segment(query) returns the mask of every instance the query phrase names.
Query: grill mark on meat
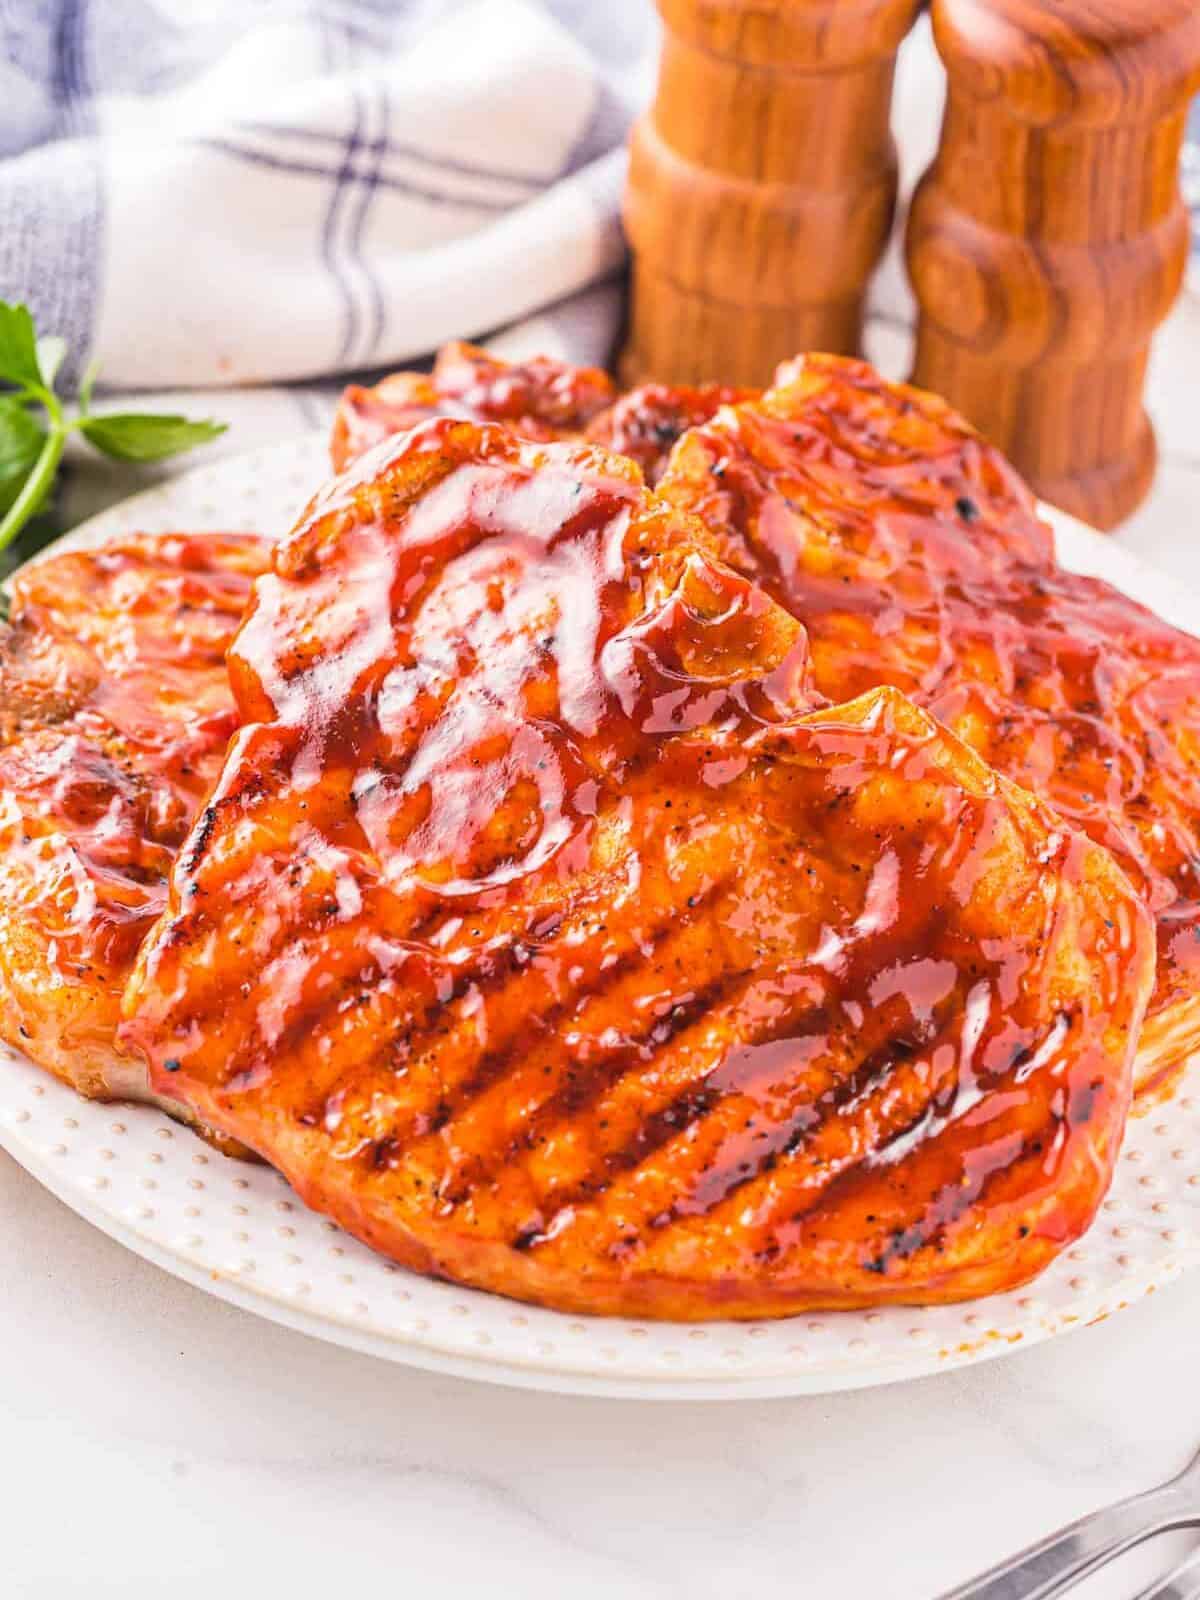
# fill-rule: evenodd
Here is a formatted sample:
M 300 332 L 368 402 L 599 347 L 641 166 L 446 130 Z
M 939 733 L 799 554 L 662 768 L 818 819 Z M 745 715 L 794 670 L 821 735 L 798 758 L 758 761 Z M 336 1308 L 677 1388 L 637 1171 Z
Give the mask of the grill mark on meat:
M 1004 1153 L 980 1175 L 967 1171 L 962 1181 L 941 1185 L 931 1196 L 927 1188 L 919 1183 L 907 1190 L 913 1206 L 903 1217 L 894 1217 L 885 1245 L 862 1265 L 883 1278 L 894 1261 L 904 1261 L 931 1247 L 942 1249 L 939 1239 L 960 1219 L 981 1205 L 989 1205 L 997 1190 L 1020 1182 L 1022 1171 L 1041 1168 L 1045 1161 L 1045 1147 L 1051 1136 L 1048 1131 L 1031 1141 L 1018 1129 L 1001 1136 Z M 906 1125 L 893 1130 L 878 1151 L 838 1172 L 806 1208 L 792 1217 L 791 1227 L 810 1223 L 853 1201 L 878 1176 L 872 1164 L 894 1144 L 912 1136 L 930 1116 L 926 1105 Z M 900 1162 L 900 1168 L 919 1163 L 927 1147 L 916 1142 Z M 939 1130 L 937 1140 L 945 1141 L 954 1133 L 953 1119 Z M 894 1181 L 887 1192 L 890 1200 L 896 1199 L 897 1186 Z M 1017 1237 L 1028 1238 L 1029 1226 L 1021 1227 Z M 968 1154 L 964 1164 L 969 1169 L 972 1164 Z
M 722 1134 L 715 1153 L 705 1166 L 689 1175 L 690 1187 L 665 1209 L 648 1219 L 635 1235 L 626 1234 L 615 1248 L 622 1257 L 649 1235 L 663 1235 L 680 1220 L 702 1218 L 774 1169 L 780 1160 L 800 1149 L 823 1128 L 843 1119 L 842 1113 L 888 1077 L 897 1062 L 912 1055 L 899 1049 L 895 1040 L 890 1040 L 868 1055 L 826 1093 L 800 1105 L 782 1121 L 771 1126 L 758 1106 L 751 1112 L 756 1132 L 748 1139 L 746 1122 Z M 602 1191 L 592 1190 L 592 1198 L 607 1191 L 616 1177 L 632 1172 L 678 1134 L 687 1134 L 696 1118 L 681 1128 L 672 1127 L 669 1115 L 657 1120 L 648 1139 L 640 1127 L 634 1140 L 611 1160 Z M 576 1196 L 559 1204 L 537 1243 L 553 1237 L 558 1217 L 583 1197 Z M 734 1109 L 728 1094 L 714 1092 L 701 1114 L 705 1116 L 719 1104 L 726 1116 Z M 769 1042 L 769 1031 L 746 1043 Z M 719 1070 L 719 1061 L 708 1076 Z
M 555 1003 L 539 1020 L 545 1029 L 551 1030 L 569 1013 L 575 1016 L 588 1004 L 603 997 L 642 962 L 652 960 L 662 943 L 678 931 L 679 922 L 669 915 L 615 962 L 602 973 L 591 987 L 573 990 L 566 998 Z M 445 1115 L 437 1120 L 430 1131 L 438 1132 L 500 1078 L 521 1046 L 520 1038 L 513 1037 L 498 1051 L 485 1054 Z M 646 1037 L 651 1035 L 656 1025 L 652 1023 Z M 715 885 L 707 899 L 717 890 Z
M 449 992 L 426 997 L 415 1010 L 398 1019 L 367 1061 L 356 1067 L 356 1077 L 366 1077 L 384 1064 L 401 1033 L 406 1041 L 406 1059 L 412 1061 L 428 1051 L 438 1038 L 454 1031 L 444 1020 L 469 997 L 473 1005 L 500 991 L 508 981 L 531 969 L 532 954 L 560 957 L 567 941 L 586 927 L 593 914 L 577 902 L 574 906 L 556 905 L 549 923 L 545 906 L 529 905 L 524 920 L 501 945 L 480 949 L 465 968 L 454 975 Z M 489 1049 L 451 1096 L 438 1089 L 434 1122 L 421 1127 L 416 1137 L 438 1131 L 503 1074 L 520 1044 L 518 1035 L 522 1017 L 516 1016 L 512 1029 Z M 636 937 L 633 929 L 618 962 L 604 974 L 604 982 L 583 993 L 577 988 L 539 1015 L 544 1023 L 556 1020 L 594 996 L 601 995 L 680 927 L 677 911 L 673 922 L 670 917 Z M 289 1044 L 328 1031 L 322 1024 L 339 1001 L 319 996 L 303 1013 L 290 1021 L 284 1037 Z M 430 954 L 435 954 L 437 918 L 455 915 L 437 904 L 404 933 L 405 943 L 430 940 Z M 337 1083 L 319 1089 L 296 1114 L 311 1124 L 321 1120 L 326 1103 L 338 1092 Z M 723 887 L 720 879 L 695 898 L 694 913 Z M 413 1130 L 393 1132 L 393 1143 L 398 1150 Z M 429 1113 L 413 1110 L 409 1120 L 418 1121 Z
M 667 1227 L 682 1216 L 702 1217 L 761 1177 L 766 1169 L 803 1146 L 823 1125 L 841 1121 L 869 1091 L 887 1079 L 901 1062 L 911 1060 L 920 1046 L 902 1039 L 890 1039 L 866 1056 L 851 1072 L 837 1081 L 828 1093 L 800 1106 L 782 1121 L 773 1125 L 756 1124 L 755 1134 L 747 1139 L 745 1128 L 732 1132 L 718 1149 L 718 1157 L 703 1171 L 692 1195 L 679 1197 L 654 1224 L 656 1230 Z
M 737 987 L 742 974 L 722 974 L 688 1000 L 677 1003 L 665 1017 L 653 1019 L 642 1033 L 626 1033 L 621 1042 L 590 1066 L 578 1082 L 569 1081 L 537 1109 L 530 1123 L 490 1157 L 476 1153 L 465 1172 L 457 1174 L 454 1188 L 441 1196 L 449 1206 L 461 1206 L 517 1159 L 521 1153 L 537 1147 L 543 1129 L 557 1113 L 567 1118 L 581 1115 L 624 1077 L 631 1062 L 638 1059 L 649 1044 L 658 1052 L 648 1060 L 638 1060 L 638 1071 L 651 1070 L 663 1052 L 684 1033 L 702 1025 L 731 989 Z M 592 1193 L 604 1185 L 602 1180 L 584 1179 L 579 1191 Z M 594 996 L 584 995 L 581 1005 Z
M 779 1235 L 800 1226 L 815 1211 L 829 1204 L 832 1193 L 848 1193 L 855 1185 L 869 1180 L 874 1164 L 899 1142 L 911 1138 L 929 1118 L 948 1087 L 959 1084 L 959 1051 L 955 1033 L 963 1017 L 959 1011 L 925 1046 L 893 1063 L 892 1069 L 873 1084 L 864 1084 L 858 1095 L 864 1118 L 872 1112 L 871 1097 L 878 1092 L 903 1089 L 905 1082 L 911 1083 L 920 1068 L 928 1069 L 928 1084 L 916 1079 L 917 1088 L 922 1091 L 901 1115 L 879 1127 L 880 1136 L 871 1144 L 856 1141 L 853 1157 L 841 1163 L 831 1162 L 828 1176 L 810 1188 L 798 1208 L 795 1196 L 781 1197 L 761 1225 L 780 1244 Z M 926 1139 L 915 1139 L 893 1172 L 912 1162 L 921 1172 L 953 1124 L 953 1111 Z M 937 1066 L 938 1051 L 949 1046 L 946 1061 L 940 1071 Z M 861 1129 L 862 1120 L 842 1124 L 852 1135 Z M 889 1185 L 889 1198 L 894 1204 L 898 1185 Z M 819 1139 L 824 1127 L 812 1129 L 813 1141 Z M 895 1070 L 901 1068 L 903 1081 Z
M 846 1202 L 870 1182 L 878 1180 L 881 1162 L 895 1175 L 920 1157 L 926 1141 L 910 1138 L 924 1119 L 937 1123 L 929 1136 L 935 1140 L 950 1140 L 965 1117 L 974 1109 L 978 1095 L 962 1082 L 961 1072 L 955 1076 L 955 1098 L 941 1107 L 937 1116 L 937 1093 L 907 1128 L 890 1133 L 868 1160 L 838 1175 L 836 1190 L 839 1201 Z M 1024 1042 L 1012 1050 L 1004 1071 L 988 1077 L 993 1090 L 1005 1084 L 1019 1091 L 1025 1090 L 1031 1072 L 1052 1068 L 1055 1050 L 1060 1050 L 1079 1019 L 1076 1012 L 1059 1012 L 1038 1044 Z M 1113 1089 L 1101 1073 L 1095 1073 L 1085 1082 L 1080 1074 L 1064 1086 L 1067 1108 L 1052 1104 L 1049 1126 L 1070 1121 L 1084 1126 L 1091 1120 L 1100 1097 Z M 1030 1143 L 1016 1133 L 1022 1157 L 1037 1162 L 1043 1155 L 1045 1133 Z M 988 1170 L 987 1180 L 998 1179 L 1012 1169 L 1012 1162 Z M 896 1145 L 909 1139 L 897 1162 L 888 1156 Z M 971 1149 L 963 1153 L 969 1165 L 975 1153 Z M 943 1074 L 943 1088 L 949 1084 L 951 1074 Z
M 651 1062 L 639 1064 L 631 1074 L 613 1073 L 605 1059 L 603 1074 L 598 1073 L 584 1104 L 559 1101 L 562 1117 L 557 1124 L 541 1115 L 547 1107 L 540 1108 L 532 1125 L 511 1141 L 500 1157 L 493 1158 L 482 1172 L 472 1163 L 473 1186 L 476 1190 L 487 1176 L 494 1177 L 524 1149 L 535 1148 L 539 1137 L 551 1137 L 558 1130 L 579 1122 L 582 1112 L 589 1110 L 609 1092 L 634 1083 L 645 1073 L 661 1072 L 663 1053 L 661 1047 Z M 740 1049 L 790 1037 L 779 1030 L 785 1026 L 794 1032 L 817 1015 L 828 1017 L 837 1004 L 836 998 L 824 994 L 820 1000 L 802 999 L 799 1011 L 789 1010 L 785 1019 L 778 1018 L 744 1032 L 738 1030 L 735 1048 Z M 697 1015 L 697 1023 L 715 1014 L 728 1018 L 736 1015 L 736 1004 L 754 989 L 756 976 L 733 971 L 713 980 L 703 991 L 707 996 L 715 983 L 717 987 L 706 1008 Z M 576 1185 L 579 1191 L 566 1198 L 556 1194 L 553 1201 L 560 1209 L 589 1195 L 595 1196 L 629 1165 L 621 1149 L 602 1153 L 599 1163 L 605 1171 L 602 1179 L 594 1170 Z M 886 1032 L 878 1045 L 868 1051 L 859 1071 L 883 1070 L 878 1063 L 884 1058 L 897 1059 L 897 1037 L 907 1033 L 910 1037 L 909 1055 L 921 1047 L 922 1034 L 912 1035 L 913 1022 L 881 1023 Z M 867 981 L 854 964 L 844 982 L 851 993 L 861 991 Z M 627 1060 L 651 1034 L 643 1034 L 624 1055 Z M 933 928 L 939 931 L 944 919 L 942 913 L 934 913 Z M 728 1059 L 728 1052 L 709 1071 L 719 1073 Z M 887 958 L 876 949 L 878 961 L 887 966 Z M 893 938 L 904 940 L 899 923 Z M 805 989 L 797 988 L 796 997 L 807 994 Z M 836 1082 L 831 1092 L 835 1098 L 839 1092 Z M 635 1131 L 633 1146 L 637 1145 L 639 1136 Z M 458 1193 L 458 1202 L 467 1197 Z M 755 1175 L 747 1172 L 747 1182 Z M 805 974 L 810 981 L 815 974 Z M 682 1030 L 675 1029 L 672 1038 Z M 851 1085 L 845 1092 L 854 1092 Z
M 602 1197 L 618 1177 L 635 1170 L 674 1138 L 685 1135 L 722 1102 L 723 1093 L 707 1082 L 720 1065 L 719 1061 L 708 1068 L 701 1080 L 679 1091 L 666 1105 L 642 1119 L 625 1145 L 600 1154 L 598 1167 L 566 1189 L 555 1192 L 551 1216 L 535 1225 L 526 1223 L 513 1240 L 514 1247 L 527 1250 L 552 1238 L 557 1220 L 587 1201 Z M 699 1028 L 708 1021 L 731 990 L 739 987 L 740 973 L 715 981 L 697 1000 L 696 1008 L 664 1047 L 685 1032 Z M 592 1104 L 623 1079 L 609 1079 L 598 1085 Z M 647 1071 L 658 1065 L 657 1058 L 643 1065 Z M 519 1147 L 515 1142 L 510 1148 L 514 1156 Z
M 610 1251 L 618 1261 L 670 1234 L 674 1225 L 708 1218 L 724 1205 L 736 1203 L 748 1188 L 768 1178 L 781 1162 L 802 1157 L 809 1147 L 834 1128 L 854 1132 L 862 1121 L 847 1121 L 841 1113 L 858 1105 L 865 1117 L 872 1111 L 871 1097 L 886 1090 L 899 1065 L 918 1060 L 931 1061 L 936 1048 L 955 1029 L 963 1014 L 958 1002 L 927 1042 L 912 1037 L 909 1029 L 897 1029 L 821 1093 L 814 1094 L 785 1119 L 771 1127 L 759 1106 L 751 1103 L 750 1117 L 754 1119 L 755 1135 L 748 1140 L 741 1110 L 725 1090 L 709 1109 L 724 1116 L 737 1115 L 740 1124 L 723 1134 L 705 1167 L 690 1170 L 682 1180 L 692 1187 L 639 1226 L 628 1224 Z M 603 1189 L 564 1198 L 525 1249 L 554 1240 L 560 1225 L 583 1200 L 604 1201 L 615 1179 L 633 1172 L 663 1146 L 658 1145 L 621 1171 L 613 1171 Z M 942 1078 L 932 1079 L 911 1121 L 917 1126 L 936 1097 Z M 764 1030 L 744 1043 L 772 1043 L 772 1030 Z M 868 1145 L 855 1157 L 855 1165 L 871 1160 L 876 1150 Z M 834 1177 L 832 1169 L 816 1189 L 818 1195 Z M 722 1063 L 715 1064 L 707 1079 L 719 1074 Z M 752 1150 L 755 1160 L 746 1161 L 746 1151 Z M 768 1241 L 772 1256 L 777 1247 Z M 663 1143 L 671 1142 L 671 1129 Z M 827 1010 L 823 1003 L 814 1012 Z
M 594 1108 L 599 1099 L 625 1077 L 625 1067 L 634 1066 L 635 1072 L 653 1069 L 662 1053 L 675 1043 L 683 1033 L 700 1027 L 734 991 L 745 987 L 746 976 L 743 972 L 720 973 L 694 992 L 675 1001 L 666 1015 L 656 1018 L 645 1032 L 636 1036 L 626 1035 L 621 1045 L 583 1071 L 572 1075 L 567 1083 L 538 1109 L 533 1120 L 504 1150 L 498 1159 L 502 1165 L 516 1156 L 520 1149 L 533 1149 L 547 1126 L 557 1118 L 576 1119 Z M 651 1045 L 656 1054 L 648 1059 L 643 1052 Z
M 552 1084 L 562 1076 L 561 1039 L 554 1041 L 548 1032 L 570 1015 L 577 1015 L 589 1004 L 604 997 L 664 943 L 680 932 L 679 913 L 669 914 L 639 941 L 631 945 L 611 967 L 597 975 L 591 987 L 573 989 L 539 1018 L 550 1042 L 560 1048 L 546 1060 L 546 1071 Z M 522 1045 L 518 1030 L 514 1030 L 500 1047 L 484 1052 L 465 1081 L 459 1083 L 451 1094 L 441 1094 L 434 1113 L 422 1125 L 422 1113 L 412 1113 L 409 1121 L 418 1125 L 401 1134 L 393 1130 L 391 1137 L 396 1152 L 405 1147 L 406 1133 L 420 1138 L 440 1134 L 468 1111 L 483 1094 L 502 1079 Z M 480 1153 L 473 1161 L 469 1172 L 449 1175 L 438 1197 L 451 1209 L 466 1200 L 475 1182 L 475 1168 L 478 1163 L 481 1177 L 494 1166 Z M 726 885 L 717 882 L 703 897 L 695 897 L 694 916 Z M 524 1142 L 518 1138 L 511 1147 L 515 1151 Z M 652 1021 L 646 1035 L 657 1025 Z M 419 1041 L 412 1052 L 420 1051 Z

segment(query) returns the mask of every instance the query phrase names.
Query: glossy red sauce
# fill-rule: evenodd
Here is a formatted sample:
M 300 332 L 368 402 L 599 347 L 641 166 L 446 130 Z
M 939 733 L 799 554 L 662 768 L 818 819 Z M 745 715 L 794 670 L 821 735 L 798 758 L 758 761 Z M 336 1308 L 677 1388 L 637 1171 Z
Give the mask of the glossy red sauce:
M 166 535 L 131 536 L 88 551 L 54 554 L 24 569 L 12 582 L 11 621 L 0 633 L 0 1035 L 88 1094 L 128 1092 L 136 1075 L 117 1062 L 114 1041 L 121 996 L 143 938 L 166 904 L 167 874 L 203 795 L 216 776 L 236 718 L 223 658 L 250 597 L 251 580 L 267 563 L 267 545 L 250 535 Z
M 590 421 L 586 436 L 591 441 L 638 462 L 648 484 L 657 484 L 675 443 L 686 430 L 710 420 L 721 406 L 751 400 L 759 392 L 715 383 L 691 387 L 656 384 L 642 385 L 626 393 Z
M 1114 853 L 1159 921 L 1159 977 L 1152 1012 L 1166 1011 L 1192 995 L 1200 970 L 1200 644 L 1103 582 L 1062 571 L 1030 495 L 1003 459 L 933 398 L 890 384 L 862 364 L 815 357 L 781 371 L 780 385 L 759 404 L 728 410 L 681 441 L 662 486 L 671 502 L 703 517 L 735 566 L 752 575 L 803 622 L 811 640 L 815 684 L 834 702 L 887 682 L 900 688 L 959 734 L 995 768 L 1038 794 Z
M 429 421 L 379 448 L 323 493 L 279 550 L 230 659 L 243 728 L 173 878 L 171 909 L 149 944 L 126 1024 L 160 1084 L 280 1166 L 306 1199 L 399 1260 L 513 1294 L 583 1309 L 691 1316 L 781 1313 L 807 1305 L 955 1297 L 1024 1280 L 1088 1223 L 1105 1188 L 1129 1099 L 1131 1043 L 1152 975 L 1146 915 L 1103 853 L 992 776 L 896 693 L 814 713 L 804 632 L 754 584 L 712 561 L 707 531 L 652 499 L 629 463 L 588 447 L 523 443 L 502 429 Z
M 55 697 L 54 722 L 68 713 L 84 713 L 118 735 L 194 803 L 212 778 L 211 755 L 219 755 L 236 724 L 224 657 L 248 604 L 252 581 L 268 562 L 268 543 L 248 534 L 166 534 L 114 540 L 97 549 L 53 555 L 24 569 L 14 578 L 7 646 L 16 668 L 9 668 L 8 706 L 20 709 L 25 693 L 20 677 L 44 683 Z
M 331 438 L 331 459 L 339 472 L 369 448 L 433 416 L 504 423 L 524 437 L 540 441 L 579 435 L 596 415 L 616 398 L 611 378 L 599 369 L 573 366 L 544 356 L 518 363 L 507 362 L 479 348 L 458 342 L 443 346 L 430 375 L 402 372 L 390 376 L 371 389 L 352 384 L 342 394 Z

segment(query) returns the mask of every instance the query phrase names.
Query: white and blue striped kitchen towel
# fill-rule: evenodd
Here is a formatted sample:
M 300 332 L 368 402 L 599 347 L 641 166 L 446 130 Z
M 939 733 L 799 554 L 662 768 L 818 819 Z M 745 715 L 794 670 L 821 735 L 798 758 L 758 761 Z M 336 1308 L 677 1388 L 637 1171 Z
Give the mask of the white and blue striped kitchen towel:
M 541 313 L 545 343 L 581 359 L 604 359 L 617 328 L 618 294 L 592 288 L 612 279 L 623 256 L 617 219 L 626 124 L 644 90 L 654 27 L 649 0 L 276 0 L 0 0 L 0 296 L 29 303 L 41 328 L 67 337 L 75 364 L 98 357 L 106 385 L 151 390 L 271 382 L 411 361 L 450 337 L 483 335 Z

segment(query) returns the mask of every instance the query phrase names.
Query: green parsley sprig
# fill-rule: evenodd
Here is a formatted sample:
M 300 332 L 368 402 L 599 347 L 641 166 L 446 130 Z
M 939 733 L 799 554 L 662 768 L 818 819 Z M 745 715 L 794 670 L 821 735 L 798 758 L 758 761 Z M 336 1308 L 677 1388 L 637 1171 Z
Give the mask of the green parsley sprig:
M 68 416 L 54 383 L 67 349 L 64 341 L 56 337 L 37 338 L 31 313 L 24 305 L 0 301 L 0 483 L 0 552 L 47 501 L 69 435 L 76 431 L 101 453 L 124 462 L 156 462 L 208 442 L 226 430 L 224 424 L 210 420 L 193 421 L 178 415 L 131 413 L 91 414 L 91 398 L 97 370 L 93 364 L 82 376 L 74 416 Z

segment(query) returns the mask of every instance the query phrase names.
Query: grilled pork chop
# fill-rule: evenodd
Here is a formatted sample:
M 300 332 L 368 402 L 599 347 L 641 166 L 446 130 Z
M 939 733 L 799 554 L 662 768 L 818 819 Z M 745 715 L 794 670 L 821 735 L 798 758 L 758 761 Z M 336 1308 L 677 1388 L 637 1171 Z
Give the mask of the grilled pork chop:
M 704 528 L 656 501 L 631 463 L 589 446 L 527 443 L 501 428 L 439 418 L 384 444 L 321 494 L 276 554 L 229 659 L 242 725 L 214 791 L 176 862 L 168 911 L 148 940 L 127 998 L 124 1040 L 146 1053 L 154 1083 L 277 1165 L 306 1201 L 410 1268 L 569 1310 L 696 1318 L 972 1296 L 1024 1282 L 1087 1226 L 1108 1184 L 1129 1101 L 1132 1045 L 1152 980 L 1154 936 L 1145 910 L 1108 854 L 1002 778 L 893 689 L 814 711 L 803 630 L 756 586 L 713 560 Z
M 709 420 L 721 405 L 756 398 L 758 392 L 714 383 L 692 387 L 647 384 L 617 398 L 610 378 L 599 369 L 574 367 L 545 357 L 514 365 L 478 347 L 459 342 L 442 347 L 431 373 L 397 372 L 370 389 L 352 385 L 343 390 L 330 439 L 330 456 L 337 472 L 384 439 L 432 416 L 445 415 L 468 420 L 502 422 L 525 438 L 542 441 L 583 437 L 636 461 L 652 486 L 666 466 L 671 449 L 684 430 Z
M 578 436 L 601 410 L 611 405 L 616 395 L 611 378 L 600 369 L 575 367 L 543 356 L 515 365 L 467 343 L 453 342 L 440 349 L 431 373 L 397 372 L 370 389 L 352 384 L 342 392 L 329 445 L 334 468 L 339 471 L 379 442 L 434 415 L 503 423 L 524 437 L 540 441 Z
M 142 939 L 164 907 L 169 868 L 202 797 L 216 776 L 235 718 L 223 657 L 249 598 L 251 581 L 266 565 L 266 545 L 250 535 L 171 535 L 128 537 L 92 550 L 54 555 L 26 568 L 12 580 L 10 622 L 0 633 L 0 1036 L 88 1097 L 143 1097 L 147 1088 L 144 1067 L 114 1044 L 121 998 Z
M 760 402 L 727 409 L 681 439 L 660 488 L 673 505 L 704 518 L 729 562 L 754 577 L 804 624 L 811 639 L 816 687 L 836 701 L 884 684 L 897 686 L 957 733 L 995 768 L 1041 797 L 1115 855 L 1158 921 L 1158 976 L 1137 1064 L 1140 1087 L 1152 1086 L 1200 1042 L 1200 641 L 1168 625 L 1106 583 L 1062 571 L 1029 492 L 1002 458 L 938 398 L 883 380 L 864 363 L 811 355 L 781 369 L 776 386 Z

